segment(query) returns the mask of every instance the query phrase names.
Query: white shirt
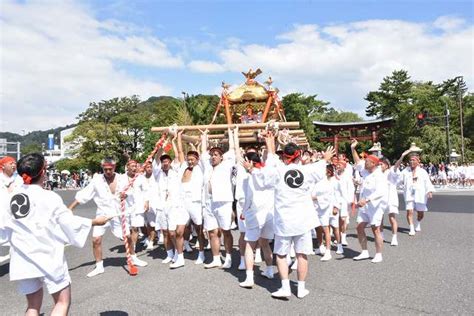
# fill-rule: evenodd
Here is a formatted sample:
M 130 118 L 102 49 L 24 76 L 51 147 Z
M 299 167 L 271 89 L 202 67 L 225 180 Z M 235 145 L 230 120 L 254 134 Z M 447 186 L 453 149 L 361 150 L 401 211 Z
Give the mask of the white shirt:
M 399 204 L 397 188 L 397 185 L 399 181 L 399 174 L 395 171 L 393 165 L 391 168 L 387 169 L 384 173 L 387 178 L 388 186 L 387 206 L 393 206 L 398 208 Z
M 245 224 L 246 228 L 253 228 L 262 226 L 269 221 L 273 221 L 274 207 L 274 188 L 267 189 L 260 187 L 255 178 L 250 176 L 243 178 L 242 187 L 244 191 L 244 203 L 242 213 L 245 219 Z
M 5 188 L 9 191 L 7 192 L 12 192 L 15 188 L 20 186 L 24 183 L 22 178 L 16 173 L 15 173 L 10 177 L 9 177 L 5 174 L 2 172 L 0 172 L 0 187 Z
M 202 198 L 204 179 L 204 174 L 201 165 L 197 165 L 192 168 L 191 177 L 189 182 L 183 183 L 182 180 L 184 174 L 188 168 L 188 164 L 185 162 L 179 166 L 178 175 L 179 180 L 181 184 L 181 196 L 183 200 L 185 199 L 189 201 L 196 202 L 201 202 Z
M 231 179 L 232 175 L 232 170 L 235 164 L 235 153 L 232 151 L 228 151 L 223 156 L 223 161 L 214 167 L 210 163 L 210 156 L 207 152 L 203 154 L 200 161 L 203 167 L 204 173 L 204 187 L 205 201 L 209 200 L 213 202 L 233 202 L 234 198 Z
M 154 160 L 152 164 L 153 168 L 153 173 L 157 181 L 158 185 L 158 192 L 157 199 L 158 197 L 157 210 L 163 211 L 180 205 L 180 181 L 179 177 L 178 172 L 173 166 L 166 172 L 161 169 L 161 163 Z
M 333 207 L 340 209 L 341 207 L 341 203 L 345 202 L 341 195 L 340 181 L 336 180 L 333 176 L 329 179 L 325 177 L 315 184 L 312 191 L 312 197 L 315 208 L 319 211 L 325 211 L 329 210 L 332 211 Z M 316 198 L 316 200 L 313 199 Z
M 9 206 L 10 215 L 8 221 L 0 231 L 0 239 L 8 239 L 11 245 L 10 252 L 10 280 L 17 280 L 47 276 L 54 280 L 60 280 L 68 270 L 64 255 L 64 244 L 68 243 L 81 248 L 87 239 L 92 224 L 91 220 L 74 215 L 64 204 L 60 196 L 54 192 L 42 189 L 39 185 L 23 185 L 15 190 L 10 196 L 11 202 Z
M 134 185 L 135 189 L 135 213 L 140 214 L 145 212 L 145 205 L 147 201 L 150 208 L 154 209 L 157 203 L 156 198 L 158 187 L 155 179 L 152 173 L 149 178 L 144 174 L 140 174 L 135 181 Z
M 379 210 L 384 211 L 387 205 L 388 185 L 386 176 L 382 172 L 380 168 L 375 168 L 373 172 L 369 172 L 365 169 L 368 173 L 363 177 L 362 184 L 359 198 L 361 199 L 370 200 L 363 209 L 363 211 L 372 212 Z
M 83 204 L 93 199 L 97 207 L 96 215 L 98 216 L 102 215 L 107 216 L 111 216 L 120 215 L 120 188 L 118 184 L 119 179 L 120 175 L 115 172 L 115 177 L 117 177 L 117 185 L 115 194 L 112 193 L 108 184 L 103 174 L 96 173 L 93 177 L 90 183 L 84 188 L 76 193 L 75 199 L 80 203 Z
M 419 167 L 415 168 L 415 174 L 413 174 L 411 167 L 407 167 L 400 173 L 402 181 L 404 185 L 404 196 L 406 202 L 413 201 L 417 203 L 427 204 L 427 193 L 435 191 L 428 174 L 425 170 Z M 418 179 L 414 182 L 413 180 L 414 175 Z
M 269 154 L 265 167 L 259 170 L 254 170 L 252 174 L 259 186 L 263 188 L 275 188 L 275 194 L 274 230 L 276 235 L 285 237 L 302 235 L 308 232 L 317 225 L 318 221 L 317 214 L 314 210 L 311 192 L 315 184 L 326 176 L 326 161 L 322 160 L 312 164 L 303 165 L 294 163 L 286 165 L 281 162 L 275 154 Z

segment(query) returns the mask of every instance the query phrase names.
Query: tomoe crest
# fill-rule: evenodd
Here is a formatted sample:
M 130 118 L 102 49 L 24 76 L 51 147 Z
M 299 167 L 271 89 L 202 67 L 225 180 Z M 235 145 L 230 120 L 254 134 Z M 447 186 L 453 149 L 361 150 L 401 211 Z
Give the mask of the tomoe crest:
M 304 182 L 304 177 L 303 173 L 300 170 L 294 169 L 287 171 L 284 176 L 284 180 L 287 185 L 291 188 L 299 188 Z
M 21 193 L 20 193 L 13 196 L 10 202 L 10 209 L 15 219 L 20 219 L 25 217 L 29 214 L 30 210 L 30 201 L 28 195 Z

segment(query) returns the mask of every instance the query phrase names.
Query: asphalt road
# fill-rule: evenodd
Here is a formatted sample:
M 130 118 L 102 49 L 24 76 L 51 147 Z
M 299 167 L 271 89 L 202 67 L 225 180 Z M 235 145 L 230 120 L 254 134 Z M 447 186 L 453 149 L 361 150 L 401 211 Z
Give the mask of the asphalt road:
M 399 216 L 400 230 L 398 247 L 391 247 L 389 243 L 385 243 L 383 264 L 373 264 L 369 261 L 355 262 L 351 259 L 360 252 L 352 219 L 348 238 L 349 246 L 345 248 L 345 257 L 333 255 L 333 260 L 321 263 L 318 256 L 310 256 L 310 272 L 306 286 L 311 292 L 303 301 L 293 296 L 287 301 L 273 300 L 269 294 L 281 285 L 277 276 L 274 280 L 267 280 L 255 275 L 256 287 L 250 290 L 240 288 L 237 283 L 245 278 L 245 272 L 237 271 L 238 253 L 234 252 L 234 267 L 229 272 L 219 269 L 207 270 L 192 263 L 198 253 L 186 254 L 186 267 L 171 271 L 160 261 L 166 255 L 161 248 L 148 252 L 139 252 L 140 258 L 149 262 L 149 267 L 140 268 L 138 276 L 132 277 L 125 272 L 124 245 L 109 233 L 105 235 L 104 250 L 106 273 L 89 280 L 86 275 L 94 266 L 90 242 L 82 249 L 67 246 L 66 254 L 72 280 L 73 301 L 71 309 L 71 315 L 89 315 L 214 314 L 288 315 L 309 314 L 474 314 L 473 289 L 473 264 L 474 192 L 459 192 L 437 193 L 429 206 L 430 210 L 422 224 L 422 231 L 414 237 L 408 236 L 404 211 Z M 22 315 L 27 301 L 17 293 L 15 284 L 8 279 L 8 264 L 0 265 L 0 315 Z M 77 214 L 93 218 L 94 210 L 92 203 L 77 208 Z M 49 315 L 52 305 L 52 298 L 46 294 L 42 311 Z M 66 204 L 72 200 L 74 191 L 61 191 Z M 369 251 L 374 254 L 374 243 L 369 241 Z M 386 240 L 391 238 L 390 230 L 385 230 Z M 290 275 L 290 280 L 296 280 L 296 272 Z M 292 291 L 296 294 L 296 284 L 292 283 Z

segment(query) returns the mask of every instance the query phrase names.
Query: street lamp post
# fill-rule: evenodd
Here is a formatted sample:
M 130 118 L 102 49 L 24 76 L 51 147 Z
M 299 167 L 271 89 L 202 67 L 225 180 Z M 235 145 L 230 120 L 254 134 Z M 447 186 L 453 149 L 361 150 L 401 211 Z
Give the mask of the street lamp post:
M 457 85 L 458 91 L 457 95 L 458 99 L 460 114 L 460 127 L 461 145 L 461 163 L 464 163 L 464 144 L 463 125 L 463 115 L 462 96 L 460 84 L 460 83 L 463 78 L 462 76 L 459 76 L 455 78 L 457 81 Z
M 447 102 L 445 102 L 445 127 L 446 133 L 447 151 L 447 160 L 449 164 L 450 162 L 450 158 L 451 148 L 449 130 L 449 117 L 450 115 Z

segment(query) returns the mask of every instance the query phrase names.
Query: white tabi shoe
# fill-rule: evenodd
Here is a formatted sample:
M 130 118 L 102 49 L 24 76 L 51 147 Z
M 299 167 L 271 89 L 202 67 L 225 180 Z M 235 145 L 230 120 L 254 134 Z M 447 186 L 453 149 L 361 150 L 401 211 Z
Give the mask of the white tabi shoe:
M 230 257 L 226 257 L 223 265 L 222 266 L 223 269 L 230 269 L 232 265 L 232 259 Z
M 380 253 L 376 253 L 376 254 L 372 260 L 370 261 L 373 263 L 379 263 L 383 261 L 382 254 Z
M 243 282 L 239 283 L 239 286 L 245 288 L 253 288 L 254 286 L 254 282 L 253 280 L 249 280 L 247 279 Z
M 344 254 L 344 250 L 342 246 L 342 244 L 338 244 L 337 247 L 336 254 Z
M 332 259 L 332 255 L 331 255 L 330 251 L 326 251 L 326 252 L 323 257 L 321 257 L 320 261 L 328 261 Z
M 135 255 L 133 256 L 132 257 L 132 263 L 136 266 L 140 267 L 144 267 L 148 265 L 148 263 L 140 259 Z
M 281 288 L 275 292 L 271 293 L 271 296 L 275 298 L 289 298 L 291 295 L 291 290 L 289 289 L 285 289 Z
M 392 235 L 391 246 L 398 246 L 398 244 L 397 235 Z
M 104 267 L 97 267 L 96 265 L 95 269 L 88 273 L 87 276 L 88 277 L 90 278 L 96 276 L 105 272 Z
M 371 258 L 370 257 L 368 250 L 362 250 L 362 252 L 357 256 L 353 258 L 353 260 L 358 261 L 363 260 Z

